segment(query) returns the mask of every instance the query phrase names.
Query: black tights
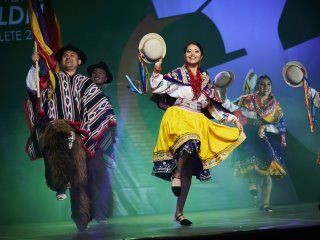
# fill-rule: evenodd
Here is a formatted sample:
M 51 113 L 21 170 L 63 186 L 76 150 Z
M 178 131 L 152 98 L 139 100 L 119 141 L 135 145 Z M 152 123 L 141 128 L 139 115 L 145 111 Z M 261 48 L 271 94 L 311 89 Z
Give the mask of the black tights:
M 192 177 L 193 170 L 192 153 L 191 154 L 185 151 L 180 157 L 178 161 L 178 165 L 173 175 L 173 177 L 181 179 L 181 194 L 177 199 L 176 209 L 175 216 L 176 217 L 183 214 L 183 211 L 186 200 L 190 189 Z

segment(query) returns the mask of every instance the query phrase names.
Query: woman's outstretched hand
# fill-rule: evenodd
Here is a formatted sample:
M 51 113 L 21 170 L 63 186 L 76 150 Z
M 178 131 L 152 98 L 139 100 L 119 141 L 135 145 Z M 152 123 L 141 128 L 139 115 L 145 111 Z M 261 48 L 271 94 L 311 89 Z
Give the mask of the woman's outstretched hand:
M 153 74 L 158 75 L 159 75 L 162 69 L 162 63 L 163 59 L 161 57 L 156 63 L 155 61 L 153 72 Z
M 162 65 L 163 60 L 161 57 L 156 63 L 155 61 L 154 68 L 159 68 L 160 69 Z

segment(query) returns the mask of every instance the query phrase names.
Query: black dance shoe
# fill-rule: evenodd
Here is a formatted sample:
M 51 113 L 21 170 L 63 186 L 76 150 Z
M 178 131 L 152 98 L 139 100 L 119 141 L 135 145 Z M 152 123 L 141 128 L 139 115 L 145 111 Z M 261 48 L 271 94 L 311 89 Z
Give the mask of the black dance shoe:
M 181 194 L 181 179 L 180 182 L 180 186 L 173 186 L 173 180 L 174 178 L 179 179 L 181 178 L 173 177 L 171 179 L 171 183 L 172 187 L 171 187 L 173 194 L 177 197 L 179 197 Z
M 175 220 L 176 222 L 182 226 L 188 226 L 192 225 L 192 222 L 185 218 L 183 218 L 183 214 L 180 214 L 182 215 L 177 216 Z

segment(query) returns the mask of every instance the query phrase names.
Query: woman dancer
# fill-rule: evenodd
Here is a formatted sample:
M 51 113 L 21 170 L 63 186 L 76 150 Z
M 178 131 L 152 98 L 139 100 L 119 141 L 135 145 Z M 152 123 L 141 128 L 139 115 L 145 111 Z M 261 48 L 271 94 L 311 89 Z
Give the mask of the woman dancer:
M 151 88 L 156 97 L 159 107 L 166 109 L 166 111 L 161 122 L 157 143 L 154 149 L 153 160 L 154 164 L 153 171 L 154 175 L 168 181 L 171 181 L 172 190 L 177 199 L 176 209 L 174 217 L 177 222 L 184 226 L 188 226 L 193 223 L 184 217 L 183 212 L 184 207 L 191 183 L 191 179 L 194 174 L 201 181 L 209 180 L 211 178 L 209 169 L 217 165 L 227 158 L 231 151 L 239 145 L 245 138 L 241 125 L 237 117 L 229 113 L 224 112 L 216 108 L 220 101 L 214 87 L 209 81 L 209 76 L 200 69 L 200 63 L 203 57 L 203 48 L 198 42 L 189 42 L 184 49 L 184 65 L 164 75 L 160 74 L 162 62 L 162 58 L 155 63 L 154 70 L 150 79 Z M 201 111 L 210 106 L 210 112 L 214 113 L 217 120 L 236 124 L 237 128 L 230 127 L 216 123 L 208 119 Z
M 235 104 L 228 100 L 222 105 L 240 118 L 247 136 L 247 140 L 239 149 L 240 156 L 235 165 L 235 175 L 247 176 L 249 183 L 248 188 L 254 199 L 256 206 L 259 187 L 261 188 L 262 198 L 262 204 L 261 209 L 267 212 L 274 210 L 270 206 L 270 200 L 272 188 L 272 178 L 282 178 L 286 173 L 283 167 L 283 154 L 282 147 L 286 147 L 286 136 L 285 138 L 286 128 L 284 114 L 279 102 L 275 98 L 272 93 L 272 81 L 267 75 L 263 75 L 258 78 L 255 89 L 253 93 L 241 96 Z

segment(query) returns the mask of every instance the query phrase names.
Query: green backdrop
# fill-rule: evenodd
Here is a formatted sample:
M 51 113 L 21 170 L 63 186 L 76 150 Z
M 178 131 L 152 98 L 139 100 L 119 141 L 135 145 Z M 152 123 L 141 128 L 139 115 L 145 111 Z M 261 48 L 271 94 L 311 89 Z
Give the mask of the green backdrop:
M 103 60 L 107 62 L 115 78 L 107 90 L 118 117 L 118 140 L 116 147 L 117 169 L 110 171 L 113 181 L 113 189 L 116 201 L 115 216 L 155 214 L 172 212 L 175 206 L 175 199 L 170 190 L 169 183 L 151 176 L 153 147 L 156 141 L 158 129 L 163 112 L 157 108 L 155 104 L 149 100 L 150 95 L 136 95 L 128 90 L 125 74 L 138 78 L 138 65 L 136 55 L 138 43 L 142 36 L 149 32 L 158 32 L 167 39 L 167 54 L 164 72 L 182 64 L 182 49 L 185 43 L 191 40 L 197 40 L 204 45 L 207 55 L 203 67 L 214 66 L 245 55 L 245 51 L 239 51 L 232 54 L 225 54 L 223 42 L 218 29 L 201 13 L 197 13 L 157 20 L 152 1 L 147 0 L 131 1 L 120 1 L 116 0 L 100 1 L 96 0 L 86 1 L 72 0 L 64 1 L 52 0 L 59 20 L 64 44 L 72 43 L 80 47 L 87 53 L 89 63 L 80 69 L 83 74 L 88 64 Z M 58 202 L 55 198 L 55 194 L 46 187 L 44 176 L 44 168 L 42 159 L 31 163 L 24 150 L 28 132 L 23 110 L 23 101 L 26 94 L 25 77 L 30 66 L 33 43 L 29 38 L 25 1 L 0 1 L 0 61 L 1 77 L 0 100 L 1 107 L 0 180 L 0 224 L 43 222 L 66 220 L 70 217 L 70 205 L 68 201 Z M 288 136 L 287 165 L 289 175 L 283 180 L 275 182 L 272 200 L 273 204 L 285 204 L 320 200 L 320 168 L 315 165 L 316 151 L 314 146 L 310 148 L 289 132 Z M 187 211 L 203 211 L 209 209 L 218 209 L 244 207 L 250 207 L 252 203 L 245 180 L 234 177 L 230 165 L 231 158 L 238 156 L 236 151 L 225 162 L 214 169 L 212 182 L 200 183 L 194 180 L 186 207 Z M 279 34 L 284 47 L 289 48 L 320 35 L 320 8 L 316 1 L 303 1 L 293 0 L 287 2 L 278 26 Z M 284 111 L 296 111 L 304 115 L 306 110 L 289 107 Z M 306 126 L 302 126 L 299 130 L 302 134 L 307 132 Z M 214 39 L 213 45 L 209 39 Z

